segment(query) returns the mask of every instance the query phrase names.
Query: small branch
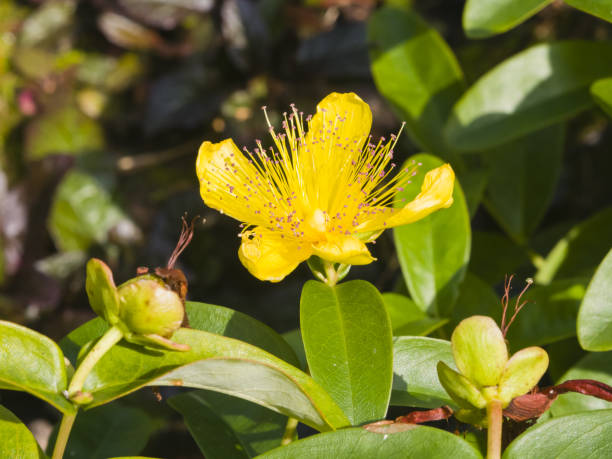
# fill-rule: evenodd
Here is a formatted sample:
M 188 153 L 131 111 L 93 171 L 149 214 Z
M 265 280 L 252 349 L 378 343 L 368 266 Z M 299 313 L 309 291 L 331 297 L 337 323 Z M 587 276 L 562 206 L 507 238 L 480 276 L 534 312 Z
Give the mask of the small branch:
M 69 436 L 76 417 L 76 413 L 74 414 L 65 414 L 62 419 L 58 432 L 52 455 L 52 459 L 60 459 L 63 457 Z
M 500 459 L 501 455 L 502 431 L 502 401 L 494 400 L 488 403 L 487 408 L 487 420 L 488 424 L 487 433 L 487 459 Z
M 297 419 L 289 417 L 287 422 L 285 431 L 281 441 L 281 445 L 286 446 L 294 440 L 298 423 Z

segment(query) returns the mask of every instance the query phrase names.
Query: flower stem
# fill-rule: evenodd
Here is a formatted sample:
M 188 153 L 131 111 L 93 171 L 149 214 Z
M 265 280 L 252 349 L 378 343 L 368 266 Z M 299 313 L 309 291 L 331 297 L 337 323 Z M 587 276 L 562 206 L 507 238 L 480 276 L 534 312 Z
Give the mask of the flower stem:
M 487 406 L 487 420 L 488 424 L 487 437 L 487 459 L 500 459 L 501 455 L 502 429 L 502 403 L 498 400 L 491 400 Z
M 334 263 L 326 261 L 324 261 L 324 265 L 326 277 L 326 281 L 325 282 L 328 286 L 332 287 L 335 286 L 338 281 L 338 273 L 334 267 Z
M 113 326 L 103 335 L 89 352 L 78 367 L 72 378 L 67 391 L 69 398 L 81 391 L 87 377 L 95 365 L 106 352 L 115 344 L 123 338 L 123 333 L 115 326 Z
M 298 423 L 297 419 L 290 417 L 287 422 L 285 432 L 283 436 L 281 441 L 281 445 L 286 445 L 292 442 L 295 436 L 296 431 Z
M 62 419 L 58 432 L 52 455 L 52 459 L 60 459 L 62 458 L 67 444 L 68 438 L 76 417 L 76 413 L 72 414 L 65 414 Z

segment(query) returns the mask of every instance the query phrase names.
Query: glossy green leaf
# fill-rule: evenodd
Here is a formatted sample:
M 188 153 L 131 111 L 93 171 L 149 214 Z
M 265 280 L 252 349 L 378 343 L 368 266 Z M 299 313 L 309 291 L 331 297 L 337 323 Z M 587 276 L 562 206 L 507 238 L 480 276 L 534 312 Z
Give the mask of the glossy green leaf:
M 393 388 L 391 401 L 392 405 L 406 406 L 426 408 L 434 408 L 454 403 L 440 383 L 438 378 L 437 367 L 438 362 L 442 361 L 450 367 L 456 369 L 452 354 L 450 342 L 432 338 L 403 336 L 394 338 Z
M 364 281 L 354 280 L 331 287 L 317 281 L 308 281 L 303 288 L 300 303 L 300 325 L 310 374 L 333 398 L 354 425 L 381 419 L 386 415 L 392 384 L 392 334 L 391 325 L 381 296 L 374 286 Z
M 194 329 L 181 329 L 171 338 L 175 341 L 191 345 L 192 350 L 188 352 L 154 351 L 123 342 L 107 353 L 86 381 L 85 390 L 94 392 L 94 402 L 90 407 L 106 403 L 146 385 L 172 385 L 214 390 L 249 400 L 271 409 L 297 418 L 304 423 L 320 430 L 327 430 L 347 425 L 348 421 L 340 409 L 323 389 L 308 376 L 294 367 L 266 352 L 241 341 Z M 59 343 L 71 360 L 75 359 L 81 346 L 102 335 L 109 326 L 102 320 L 97 318 L 76 329 Z M 221 320 L 213 321 L 200 320 L 192 312 L 196 309 L 202 307 L 202 303 L 188 303 L 187 310 L 189 318 L 194 317 L 192 326 L 206 324 L 218 331 L 223 327 L 224 308 L 218 311 Z M 243 328 L 252 337 L 258 333 Z M 239 330 L 228 327 L 229 332 Z M 275 392 L 283 394 L 280 398 Z M 212 304 L 205 307 L 215 308 Z
M 292 349 L 296 355 L 300 363 L 299 368 L 305 371 L 307 370 L 308 366 L 305 353 L 303 341 L 301 336 L 301 332 L 298 328 L 284 333 L 283 332 L 282 336 Z
M 429 317 L 409 298 L 403 295 L 395 293 L 386 293 L 382 295 L 384 303 L 390 318 L 394 336 L 423 336 L 428 335 L 448 322 L 448 319 L 442 319 Z
M 504 229 L 518 241 L 525 243 L 530 235 L 538 226 L 550 204 L 559 179 L 562 165 L 565 136 L 564 125 L 554 125 L 498 147 L 487 153 L 485 157 L 489 165 L 489 180 L 486 191 L 486 200 L 487 208 Z
M 591 94 L 594 99 L 598 104 L 608 115 L 608 116 L 612 117 L 612 77 L 599 80 L 593 83 L 590 88 Z
M 102 128 L 93 120 L 89 118 L 73 106 L 65 106 L 48 112 L 34 119 L 27 127 L 25 149 L 30 159 L 39 159 L 53 153 L 70 154 L 76 155 L 84 152 L 102 149 L 104 142 Z
M 561 383 L 568 380 L 583 379 L 592 379 L 606 384 L 612 386 L 612 352 L 599 352 L 597 353 L 588 353 L 574 365 L 562 376 L 558 379 L 557 384 Z M 553 403 L 550 408 L 551 414 L 555 417 L 563 416 L 589 410 L 612 409 L 612 403 L 593 396 L 585 395 L 577 393 L 567 393 L 559 396 Z
M 553 280 L 574 277 L 591 277 L 596 268 L 612 246 L 612 208 L 606 208 L 571 229 L 554 247 L 547 256 L 543 264 L 539 269 L 535 277 L 536 283 L 547 284 Z
M 587 13 L 600 18 L 609 22 L 612 22 L 612 0 L 564 0 L 565 3 L 575 8 L 583 11 Z
M 553 1 L 551 0 L 496 0 L 492 1 L 482 0 L 467 0 L 463 14 L 463 27 L 467 36 L 471 38 L 483 38 L 502 33 L 516 26 L 535 14 Z
M 548 421 L 534 425 L 513 441 L 504 452 L 503 459 L 536 459 L 561 458 L 566 459 L 582 457 L 589 455 L 600 458 L 612 457 L 612 444 L 609 440 L 612 435 L 612 410 L 602 410 L 594 412 L 586 412 L 552 419 Z
M 529 258 L 525 251 L 519 247 L 506 236 L 500 233 L 480 231 L 474 231 L 472 234 L 472 249 L 469 266 L 469 270 L 483 280 L 490 284 L 495 284 L 503 280 L 505 275 L 516 272 L 519 266 L 529 263 Z
M 122 212 L 113 201 L 110 192 L 93 176 L 77 170 L 68 173 L 63 179 L 55 193 L 48 222 L 49 230 L 57 246 L 63 251 L 80 250 L 86 250 L 94 243 L 102 244 L 108 240 L 108 233 L 113 227 L 126 218 Z
M 3 441 L 0 441 L 0 457 L 4 458 L 45 459 L 46 457 L 39 447 L 33 435 L 23 423 L 10 411 L 2 406 L 0 406 L 0 437 Z
M 580 344 L 585 349 L 591 351 L 605 351 L 612 350 L 612 250 L 610 250 L 599 266 L 588 287 L 578 313 L 577 326 L 577 333 Z
M 593 81 L 612 74 L 612 44 L 608 42 L 565 41 L 536 45 L 504 61 L 479 79 L 462 97 L 455 105 L 450 119 L 446 126 L 446 133 L 449 143 L 457 149 L 468 152 L 488 149 L 566 119 L 591 106 L 593 102 L 588 90 Z
M 587 283 L 582 279 L 569 279 L 560 281 L 556 281 L 546 286 L 532 286 L 522 298 L 528 302 L 518 315 L 516 319 L 510 327 L 507 335 L 507 339 L 512 352 L 528 346 L 540 346 L 555 342 L 576 335 L 576 319 L 580 303 L 585 293 Z M 514 297 L 510 302 L 511 309 L 515 303 Z M 515 285 L 514 292 L 520 288 Z
M 10 322 L 0 321 L 0 387 L 4 389 L 18 390 L 27 392 L 46 401 L 64 413 L 74 413 L 74 406 L 61 394 L 67 387 L 66 369 L 62 352 L 55 342 L 43 335 L 23 326 Z
M 435 29 L 428 26 L 415 12 L 405 8 L 383 7 L 370 17 L 368 28 L 368 39 L 371 44 L 372 75 L 379 91 L 391 104 L 398 114 L 400 119 L 406 122 L 406 127 L 413 140 L 424 150 L 446 157 L 450 149 L 440 133 L 454 103 L 461 94 L 464 88 L 463 74 L 451 50 Z
M 385 459 L 389 458 L 420 459 L 424 458 L 435 459 L 446 459 L 450 457 L 465 458 L 481 458 L 480 453 L 471 445 L 460 437 L 439 429 L 422 426 L 410 426 L 407 431 L 390 434 L 373 433 L 360 428 L 344 429 L 336 432 L 312 436 L 271 451 L 261 456 L 262 459 L 288 458 L 328 459 L 333 457 L 357 459 Z
M 142 409 L 117 402 L 80 413 L 77 417 L 66 446 L 65 458 L 72 458 L 104 459 L 114 456 L 137 455 L 143 450 L 152 434 L 163 426 L 163 421 L 153 418 Z M 49 444 L 47 452 L 52 452 L 55 441 L 56 431 Z
M 440 210 L 419 221 L 393 229 L 394 236 L 402 272 L 412 298 L 418 306 L 433 316 L 444 316 L 449 314 L 457 297 L 459 286 L 463 279 L 470 253 L 471 239 L 470 219 L 461 187 L 456 180 L 453 194 L 454 202 L 450 208 Z M 400 206 L 403 198 L 408 202 L 419 193 L 424 173 L 443 164 L 441 160 L 429 154 L 418 154 L 409 159 L 422 164 L 412 182 L 406 185 L 404 191 L 398 193 L 397 201 Z
M 284 338 L 267 325 L 245 314 L 226 307 L 197 302 L 187 301 L 185 306 L 190 327 L 196 329 L 222 335 L 229 338 L 234 338 L 256 346 L 274 355 L 296 367 L 300 366 L 299 360 L 292 349 L 287 343 Z
M 287 417 L 271 411 L 244 400 L 213 392 L 205 391 L 192 391 L 169 398 L 168 403 L 181 414 L 192 436 L 206 458 L 211 459 L 250 458 L 276 447 L 280 446 L 287 422 Z
M 329 430 L 347 425 L 348 421 L 340 409 L 326 392 L 310 377 L 296 368 L 266 352 L 244 342 L 198 330 L 180 328 L 172 337 L 173 341 L 191 346 L 191 352 L 158 351 L 146 350 L 139 346 L 122 342 L 107 352 L 94 368 L 85 382 L 84 390 L 92 393 L 94 400 L 88 407 L 93 407 L 113 400 L 146 385 L 163 386 L 182 386 L 213 390 L 249 400 L 271 409 L 295 418 L 308 425 L 319 430 Z

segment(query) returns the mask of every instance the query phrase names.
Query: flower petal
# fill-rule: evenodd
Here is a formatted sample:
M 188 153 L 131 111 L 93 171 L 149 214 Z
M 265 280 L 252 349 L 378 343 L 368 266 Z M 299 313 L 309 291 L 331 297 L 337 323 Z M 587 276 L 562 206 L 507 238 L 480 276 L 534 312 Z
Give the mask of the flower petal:
M 241 221 L 254 225 L 265 224 L 266 220 L 261 211 L 265 204 L 278 201 L 273 193 L 273 188 L 245 155 L 244 156 L 230 138 L 217 143 L 205 142 L 200 146 L 196 163 L 196 171 L 200 184 L 200 193 L 206 205 Z
M 278 233 L 259 227 L 242 234 L 242 243 L 238 252 L 240 260 L 253 276 L 261 280 L 276 282 L 280 281 L 297 267 L 303 261 L 309 258 L 312 252 L 308 245 L 294 239 L 283 237 Z
M 427 216 L 437 210 L 450 207 L 453 202 L 453 192 L 455 176 L 454 171 L 448 163 L 428 172 L 425 177 L 420 192 L 415 199 L 410 202 L 400 209 L 393 209 L 377 208 L 381 211 L 377 213 L 371 212 L 377 216 L 370 220 L 366 220 L 355 229 L 360 232 L 373 231 L 377 229 L 399 226 L 414 222 Z
M 317 106 L 317 112 L 309 122 L 304 144 L 300 151 L 300 166 L 306 195 L 311 200 L 308 204 L 313 207 L 329 211 L 334 201 L 338 196 L 345 197 L 346 186 L 354 180 L 353 173 L 355 163 L 359 157 L 368 138 L 372 122 L 372 114 L 368 105 L 354 93 L 330 93 Z
M 361 265 L 368 264 L 376 259 L 371 255 L 366 245 L 356 237 L 350 236 L 336 236 L 325 241 L 316 243 L 312 245 L 313 253 L 323 259 L 330 262 L 354 265 Z

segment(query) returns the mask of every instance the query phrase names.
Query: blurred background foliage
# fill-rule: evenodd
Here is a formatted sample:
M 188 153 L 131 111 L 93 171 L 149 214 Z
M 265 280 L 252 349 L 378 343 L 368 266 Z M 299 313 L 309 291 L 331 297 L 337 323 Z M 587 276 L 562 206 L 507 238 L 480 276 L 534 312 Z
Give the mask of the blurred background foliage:
M 304 281 L 311 277 L 304 265 L 280 284 L 264 284 L 251 277 L 238 261 L 237 223 L 202 205 L 194 169 L 197 148 L 203 140 L 217 141 L 229 137 L 251 149 L 256 139 L 267 141 L 267 129 L 260 107 L 266 105 L 275 124 L 292 102 L 306 113 L 313 113 L 317 101 L 332 91 L 354 91 L 370 104 L 374 113 L 373 136 L 395 133 L 405 120 L 409 134 L 401 136 L 400 161 L 423 150 L 452 162 L 458 172 L 472 218 L 471 258 L 460 301 L 486 283 L 498 289 L 505 273 L 534 276 L 543 287 L 555 278 L 588 278 L 612 245 L 611 127 L 606 113 L 612 106 L 610 83 L 602 79 L 593 99 L 587 93 L 591 81 L 612 75 L 609 22 L 575 9 L 561 1 L 541 1 L 526 22 L 498 36 L 521 20 L 463 17 L 463 0 L 414 1 L 414 12 L 399 15 L 390 8 L 409 6 L 410 2 L 362 0 L 86 0 L 4 1 L 0 5 L 0 256 L 0 317 L 30 326 L 55 339 L 93 316 L 84 293 L 84 262 L 93 255 L 107 261 L 119 283 L 133 276 L 137 266 L 164 266 L 178 238 L 181 215 L 201 216 L 193 242 L 178 262 L 189 280 L 189 298 L 239 309 L 284 333 L 297 327 L 299 294 Z M 525 94 L 526 107 L 521 123 L 476 125 L 473 132 L 450 120 L 443 136 L 442 129 L 456 100 L 483 75 L 508 58 L 534 45 L 568 39 L 591 40 L 602 44 L 592 68 L 578 61 L 558 83 L 569 85 L 561 100 L 554 88 Z M 371 280 L 380 290 L 406 292 L 391 232 L 380 237 L 374 249 L 379 262 L 353 269 L 350 276 Z M 519 79 L 541 68 L 536 56 L 514 65 L 510 78 Z M 441 87 L 417 108 L 423 92 L 418 84 Z M 469 116 L 471 108 L 459 104 L 455 116 Z M 15 409 L 26 422 L 35 415 Z M 438 328 L 430 320 L 420 334 Z M 584 54 L 564 47 L 557 53 Z M 402 43 L 398 56 L 388 51 Z M 14 394 L 18 406 L 26 396 Z M 552 296 L 539 291 L 544 303 Z

